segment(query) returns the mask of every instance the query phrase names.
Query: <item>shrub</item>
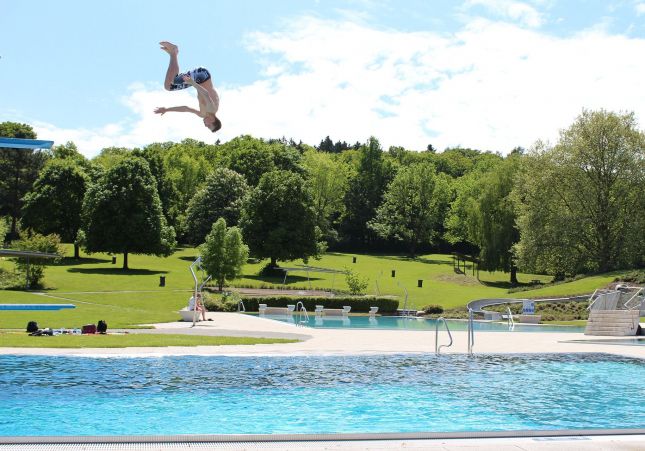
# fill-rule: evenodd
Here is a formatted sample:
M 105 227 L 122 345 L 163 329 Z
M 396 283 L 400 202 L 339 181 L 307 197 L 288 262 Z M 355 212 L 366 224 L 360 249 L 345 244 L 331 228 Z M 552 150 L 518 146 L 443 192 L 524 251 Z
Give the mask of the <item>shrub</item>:
M 438 305 L 431 304 L 426 306 L 422 308 L 422 311 L 426 314 L 440 314 L 444 312 L 444 308 L 442 306 Z
M 645 270 L 634 270 L 629 272 L 622 276 L 616 278 L 615 281 L 618 282 L 622 281 L 625 282 L 629 282 L 639 284 L 645 284 Z
M 207 311 L 216 312 L 237 312 L 238 304 L 241 298 L 239 294 L 235 292 L 226 292 L 220 295 L 204 292 L 202 296 L 204 300 L 204 305 Z
M 20 236 L 20 240 L 16 242 L 16 248 L 20 250 L 61 254 L 60 239 L 59 235 L 55 234 L 44 235 L 28 231 Z M 37 259 L 33 257 L 29 260 L 29 265 L 26 258 L 18 258 L 13 259 L 16 263 L 16 271 L 24 277 L 27 276 L 27 284 L 28 288 L 41 287 L 44 276 L 44 271 L 47 264 L 54 263 L 59 259 Z M 27 266 L 29 267 L 29 271 L 27 275 Z
M 353 307 L 351 312 L 365 313 L 373 306 L 379 307 L 379 313 L 394 313 L 398 309 L 399 300 L 388 297 L 315 297 L 289 296 L 277 296 L 273 297 L 255 297 L 243 299 L 246 311 L 259 311 L 259 304 L 266 304 L 270 307 L 285 307 L 290 304 L 294 305 L 302 301 L 305 307 L 309 311 L 314 311 L 316 305 L 322 305 L 326 308 L 341 308 L 346 305 Z M 235 311 L 237 308 L 237 303 L 235 303 Z
M 345 276 L 346 280 L 349 290 L 352 295 L 363 294 L 368 285 L 368 279 L 359 275 L 359 274 L 350 269 L 345 268 L 346 270 Z

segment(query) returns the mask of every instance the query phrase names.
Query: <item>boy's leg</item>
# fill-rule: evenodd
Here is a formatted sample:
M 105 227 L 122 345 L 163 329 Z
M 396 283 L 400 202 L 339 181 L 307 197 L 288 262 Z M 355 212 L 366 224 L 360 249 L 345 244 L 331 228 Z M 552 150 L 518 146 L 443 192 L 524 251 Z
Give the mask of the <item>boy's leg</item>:
M 170 58 L 168 67 L 167 72 L 165 77 L 164 86 L 166 90 L 170 90 L 174 82 L 175 77 L 179 74 L 178 56 L 178 47 L 171 43 L 163 40 L 160 44 L 162 49 L 168 53 Z

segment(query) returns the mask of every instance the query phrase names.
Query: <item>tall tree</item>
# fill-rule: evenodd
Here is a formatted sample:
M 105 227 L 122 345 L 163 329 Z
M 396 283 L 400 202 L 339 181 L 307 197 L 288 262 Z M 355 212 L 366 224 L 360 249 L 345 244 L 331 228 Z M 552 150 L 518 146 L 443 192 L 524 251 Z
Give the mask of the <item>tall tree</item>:
M 243 243 L 240 230 L 236 227 L 227 228 L 226 222 L 223 218 L 219 218 L 212 226 L 211 230 L 206 237 L 205 243 L 200 246 L 200 252 L 203 258 L 202 262 L 204 267 L 207 272 L 216 282 L 220 291 L 222 290 L 227 279 L 232 280 L 240 275 L 242 268 L 248 257 L 248 247 Z
M 274 155 L 269 144 L 263 140 L 244 135 L 233 139 L 221 146 L 223 147 L 228 160 L 227 167 L 244 176 L 248 184 L 253 187 L 257 186 L 263 174 L 277 169 L 274 160 Z
M 350 169 L 344 162 L 332 155 L 311 149 L 304 153 L 303 161 L 307 176 L 306 182 L 313 196 L 313 202 L 317 225 L 327 239 L 332 239 L 336 234 L 332 222 L 334 218 L 338 218 L 344 209 L 343 199 L 348 188 Z
M 249 246 L 252 254 L 260 258 L 270 258 L 272 267 L 277 266 L 277 261 L 300 259 L 306 260 L 310 257 L 319 255 L 320 250 L 317 239 L 312 197 L 302 177 L 289 171 L 274 171 L 264 174 L 245 202 L 240 223 L 245 241 Z
M 389 161 L 383 158 L 383 152 L 377 139 L 373 137 L 368 140 L 368 143 L 359 149 L 360 155 L 355 175 L 349 182 L 349 186 L 345 196 L 345 212 L 342 223 L 342 231 L 347 239 L 357 245 L 364 245 L 373 242 L 377 234 L 367 226 L 368 222 L 375 217 L 377 207 L 382 203 L 383 195 L 387 186 L 394 174 L 394 170 Z
M 23 196 L 30 190 L 33 183 L 48 157 L 46 152 L 26 149 L 0 148 L 0 216 L 9 215 L 11 222 L 9 236 L 10 240 L 18 237 L 18 224 L 21 217 L 22 201 Z M 1 122 L 0 127 L 0 136 L 4 137 L 24 139 L 36 139 L 37 135 L 29 125 L 12 122 Z
M 81 225 L 81 213 L 84 196 L 88 185 L 88 177 L 75 161 L 70 159 L 52 159 L 44 168 L 35 182 L 31 191 L 24 197 L 23 214 L 23 225 L 45 235 L 54 233 L 59 235 L 64 242 L 74 243 L 74 257 L 79 259 L 79 246 L 75 241 Z
M 409 256 L 414 257 L 419 244 L 431 242 L 437 234 L 437 230 L 441 225 L 450 200 L 449 181 L 448 177 L 443 174 L 437 175 L 433 166 L 427 163 L 402 167 L 389 185 L 383 199 L 383 203 L 377 209 L 375 218 L 367 225 L 384 238 L 393 237 L 407 244 Z
M 229 224 L 238 225 L 244 198 L 249 193 L 249 188 L 243 176 L 228 168 L 218 168 L 212 174 L 208 176 L 204 187 L 197 192 L 191 200 L 186 211 L 186 229 L 188 241 L 195 244 L 203 242 L 204 238 L 209 232 L 217 219 L 222 218 Z
M 548 272 L 559 277 L 586 271 L 605 271 L 634 265 L 642 262 L 645 251 L 641 226 L 645 223 L 645 135 L 639 130 L 633 113 L 619 114 L 603 110 L 591 111 L 585 110 L 568 129 L 562 131 L 557 145 L 551 148 L 540 143 L 525 157 L 520 181 L 517 185 L 517 196 L 519 200 L 518 224 L 520 231 L 520 241 L 515 248 L 522 266 L 530 270 Z
M 156 188 L 156 182 L 145 160 L 137 157 L 126 157 L 117 163 L 107 171 L 100 181 L 90 186 L 87 192 L 83 206 L 83 227 L 86 237 L 86 249 L 91 252 L 124 253 L 123 268 L 128 270 L 128 257 L 130 253 L 168 256 L 175 250 L 174 230 L 166 224 Z

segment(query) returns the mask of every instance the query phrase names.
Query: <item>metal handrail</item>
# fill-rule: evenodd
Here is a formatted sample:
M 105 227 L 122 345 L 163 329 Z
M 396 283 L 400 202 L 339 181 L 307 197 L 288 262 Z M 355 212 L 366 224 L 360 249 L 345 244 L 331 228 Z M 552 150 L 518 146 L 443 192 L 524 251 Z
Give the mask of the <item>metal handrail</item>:
M 453 342 L 452 334 L 451 333 L 447 323 L 444 317 L 439 317 L 436 324 L 435 331 L 435 353 L 436 355 L 440 355 L 440 349 L 443 347 L 448 347 L 452 346 Z M 444 324 L 446 329 L 448 333 L 450 339 L 450 343 L 446 345 L 439 345 L 438 340 L 439 324 L 442 320 Z
M 240 312 L 246 312 L 245 307 L 243 300 L 241 300 L 238 302 L 238 306 L 237 311 Z
M 409 310 L 407 309 L 408 297 L 408 292 L 405 286 L 404 286 L 399 282 L 397 282 L 397 285 L 404 290 L 405 296 L 404 300 L 404 304 L 402 312 L 404 318 L 408 319 L 410 315 L 409 314 Z
M 301 325 L 305 324 L 309 324 L 309 318 L 308 313 L 302 301 L 299 301 L 296 305 L 296 311 L 298 314 L 298 320 L 297 325 L 303 326 Z M 303 322 L 303 318 L 304 316 L 304 320 Z
M 468 308 L 469 315 L 468 322 L 468 354 L 472 356 L 473 352 L 472 349 L 474 345 L 474 329 L 473 312 L 472 308 Z
M 640 307 L 645 301 L 645 288 L 642 288 L 635 292 L 635 293 L 629 300 L 624 303 L 625 307 L 629 310 L 635 310 L 637 306 L 638 307 L 641 308 Z M 635 299 L 637 301 L 634 307 L 630 306 Z M 642 299 L 638 300 L 639 297 L 642 297 Z
M 509 330 L 509 331 L 513 331 L 514 329 L 515 324 L 514 322 L 512 313 L 510 307 L 507 306 L 507 319 Z

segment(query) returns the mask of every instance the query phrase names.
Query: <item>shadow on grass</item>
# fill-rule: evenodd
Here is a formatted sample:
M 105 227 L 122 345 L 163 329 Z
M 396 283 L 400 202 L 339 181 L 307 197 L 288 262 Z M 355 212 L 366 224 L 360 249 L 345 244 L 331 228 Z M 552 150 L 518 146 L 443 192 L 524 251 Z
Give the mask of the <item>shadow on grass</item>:
M 524 286 L 529 286 L 529 284 L 521 284 L 523 283 L 513 285 L 508 281 L 487 281 L 479 279 L 480 283 L 488 287 L 499 288 L 508 290 L 512 288 L 516 288 Z
M 141 269 L 129 269 L 125 270 L 121 268 L 72 268 L 67 271 L 73 273 L 89 274 L 110 275 L 125 275 L 129 276 L 142 275 L 152 275 L 167 274 L 168 271 L 153 270 Z
M 195 256 L 182 256 L 178 258 L 181 260 L 191 262 L 191 263 L 195 261 L 198 258 Z
M 380 256 L 375 255 L 371 257 L 379 259 L 398 261 L 416 263 L 432 264 L 443 265 L 448 265 L 452 266 L 452 262 L 448 260 L 449 261 L 443 260 L 439 260 L 422 257 L 414 257 L 414 258 L 407 256 L 384 256 L 386 255 Z
M 88 257 L 81 258 L 77 259 L 72 257 L 64 257 L 58 261 L 50 264 L 52 266 L 76 266 L 80 265 L 93 264 L 110 263 L 111 259 L 92 258 Z
M 255 275 L 244 275 L 245 278 L 272 284 L 278 285 L 282 285 L 284 277 L 275 277 Z M 302 276 L 292 275 L 290 274 L 286 280 L 286 285 L 294 284 L 299 283 L 306 283 L 308 279 Z M 320 278 L 314 277 L 310 277 L 308 281 L 315 282 L 313 281 L 323 280 Z

